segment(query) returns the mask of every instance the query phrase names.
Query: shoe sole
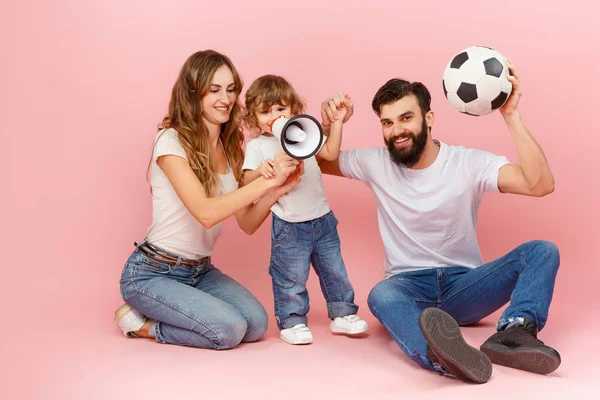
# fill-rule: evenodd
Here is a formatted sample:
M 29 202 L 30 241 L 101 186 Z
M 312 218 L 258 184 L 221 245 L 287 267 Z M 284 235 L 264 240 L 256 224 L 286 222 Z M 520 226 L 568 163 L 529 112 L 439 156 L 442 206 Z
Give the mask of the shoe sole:
M 443 311 L 435 308 L 428 308 L 421 313 L 419 319 L 419 326 L 426 340 L 436 355 L 443 360 L 444 364 L 450 365 L 462 373 L 464 379 L 478 383 L 484 383 L 488 381 L 491 376 L 492 370 L 492 364 L 488 357 L 482 352 L 466 343 L 462 335 L 459 327 L 457 323 L 450 315 Z
M 313 343 L 313 342 L 312 338 L 310 341 L 290 341 L 285 338 L 286 337 L 280 336 L 280 339 L 285 342 L 291 345 L 307 345 Z
M 492 363 L 508 367 L 544 375 L 548 374 L 554 371 L 559 367 L 561 360 L 559 354 L 552 354 L 539 348 L 525 347 L 521 347 L 517 350 L 495 343 L 489 343 L 481 346 L 480 350 L 488 356 Z
M 333 333 L 337 334 L 354 335 L 358 335 L 364 333 L 368 331 L 368 327 L 362 330 L 352 330 L 348 331 L 340 328 L 334 325 L 330 325 L 330 328 Z

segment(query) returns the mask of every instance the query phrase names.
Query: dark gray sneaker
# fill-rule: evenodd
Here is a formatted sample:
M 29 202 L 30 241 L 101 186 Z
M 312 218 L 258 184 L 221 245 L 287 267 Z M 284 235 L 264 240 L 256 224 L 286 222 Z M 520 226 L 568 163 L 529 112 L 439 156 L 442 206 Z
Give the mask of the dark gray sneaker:
M 419 325 L 422 332 L 429 345 L 428 355 L 432 361 L 439 363 L 444 370 L 461 379 L 477 383 L 484 383 L 488 381 L 492 372 L 492 364 L 485 354 L 465 342 L 457 323 L 448 313 L 436 308 L 427 308 L 419 316 Z
M 480 348 L 490 359 L 492 363 L 536 373 L 541 374 L 547 374 L 552 372 L 557 369 L 561 362 L 560 354 L 554 349 L 544 344 L 541 340 L 537 339 L 537 327 L 534 321 L 528 318 L 524 318 L 524 324 L 517 324 L 496 333 L 483 343 Z

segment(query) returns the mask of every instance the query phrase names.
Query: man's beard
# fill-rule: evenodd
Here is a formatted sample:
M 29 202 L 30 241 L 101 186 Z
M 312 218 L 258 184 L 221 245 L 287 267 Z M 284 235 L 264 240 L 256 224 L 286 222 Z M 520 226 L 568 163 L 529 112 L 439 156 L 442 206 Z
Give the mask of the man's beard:
M 417 163 L 418 163 L 426 146 L 428 129 L 425 117 L 423 120 L 420 133 L 415 134 L 408 132 L 398 135 L 393 136 L 388 140 L 383 139 L 387 146 L 391 159 L 397 165 L 412 168 Z M 394 141 L 400 138 L 408 138 L 413 141 L 408 147 L 396 148 Z

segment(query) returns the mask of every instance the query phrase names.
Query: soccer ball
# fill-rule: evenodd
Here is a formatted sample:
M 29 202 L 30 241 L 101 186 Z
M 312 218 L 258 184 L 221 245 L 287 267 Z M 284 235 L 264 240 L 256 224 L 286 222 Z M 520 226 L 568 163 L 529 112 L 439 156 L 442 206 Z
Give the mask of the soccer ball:
M 512 84 L 507 78 L 508 74 L 512 75 L 506 64 L 506 58 L 497 51 L 487 47 L 479 46 L 473 46 L 465 49 L 453 57 L 445 68 L 442 82 L 444 93 L 451 105 L 459 111 L 468 115 L 479 116 L 487 114 L 499 108 L 506 102 L 512 91 Z

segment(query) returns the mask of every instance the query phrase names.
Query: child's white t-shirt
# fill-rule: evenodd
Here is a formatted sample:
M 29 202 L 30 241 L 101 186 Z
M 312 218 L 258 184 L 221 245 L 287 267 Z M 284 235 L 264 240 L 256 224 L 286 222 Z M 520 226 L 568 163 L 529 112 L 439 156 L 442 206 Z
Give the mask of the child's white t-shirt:
M 152 207 L 153 213 L 152 225 L 148 228 L 147 241 L 163 249 L 189 259 L 199 259 L 213 254 L 215 244 L 222 231 L 222 223 L 218 223 L 209 229 L 202 226 L 189 212 L 178 196 L 167 177 L 155 160 L 162 155 L 175 155 L 187 159 L 186 153 L 178 138 L 178 134 L 173 128 L 159 131 L 156 137 L 150 169 L 150 182 L 152 189 Z M 237 189 L 238 185 L 232 170 L 229 166 L 226 175 L 218 175 L 222 188 L 221 194 L 225 194 Z
M 484 151 L 440 143 L 440 151 L 434 163 L 427 168 L 419 170 L 402 167 L 392 162 L 387 148 L 366 148 L 340 152 L 339 160 L 340 170 L 344 176 L 361 181 L 371 188 L 376 198 L 379 229 L 386 255 L 383 267 L 386 277 L 401 272 L 424 268 L 449 266 L 478 267 L 482 264 L 476 229 L 479 205 L 484 192 L 498 192 L 499 169 L 508 162 L 507 158 Z
M 315 157 L 311 157 L 304 160 L 304 173 L 299 184 L 283 196 L 271 208 L 272 212 L 280 218 L 289 222 L 303 222 L 318 218 L 328 213 L 330 209 L 323 184 L 321 172 Z M 273 136 L 262 135 L 249 141 L 245 153 L 245 158 L 242 170 L 256 170 L 268 159 L 274 159 L 275 153 L 283 151 L 280 140 Z

